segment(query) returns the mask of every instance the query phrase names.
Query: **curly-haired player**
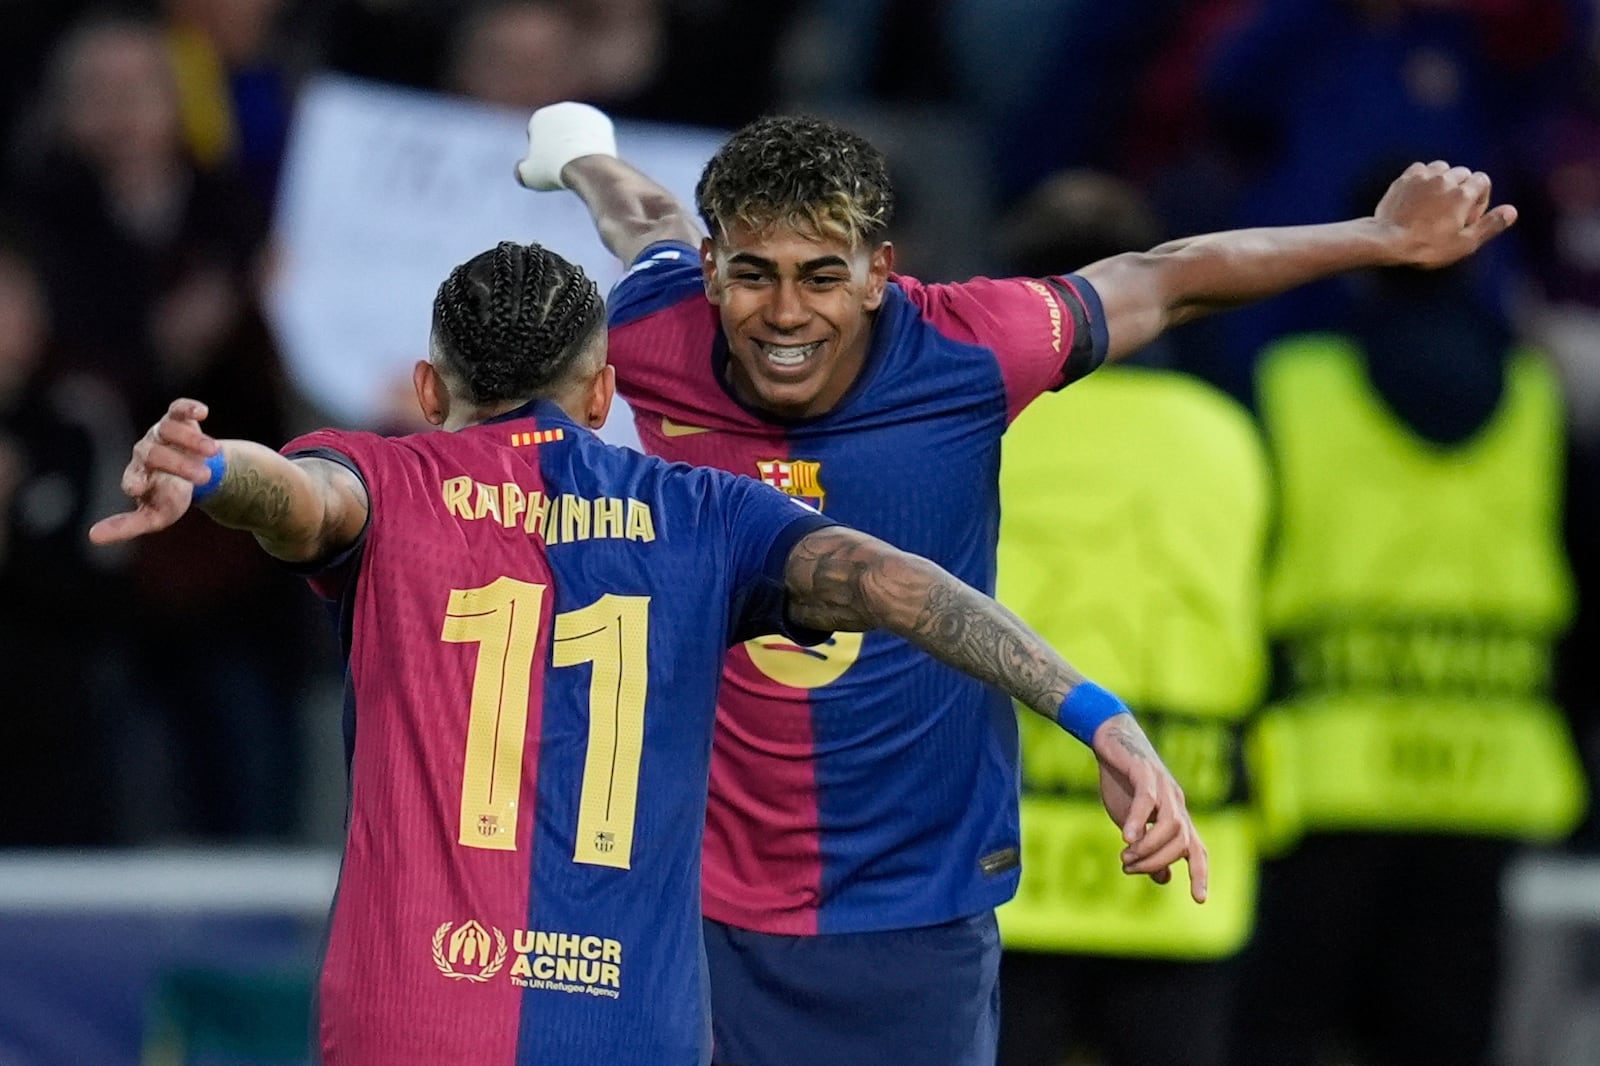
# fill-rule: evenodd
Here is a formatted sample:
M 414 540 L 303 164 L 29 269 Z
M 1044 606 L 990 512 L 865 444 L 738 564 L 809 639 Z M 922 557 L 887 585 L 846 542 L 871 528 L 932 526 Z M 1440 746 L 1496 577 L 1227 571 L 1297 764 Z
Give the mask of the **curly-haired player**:
M 715 699 L 727 646 L 767 631 L 787 632 L 797 645 L 877 625 L 1010 693 L 1082 737 L 1095 736 L 1118 816 L 1131 825 L 1184 817 L 1174 782 L 1120 701 L 1076 672 L 1003 608 L 936 566 L 848 528 L 751 479 L 669 463 L 594 438 L 614 394 L 601 299 L 584 272 L 541 247 L 503 244 L 454 269 L 436 298 L 430 360 L 415 367 L 416 396 L 427 420 L 449 431 L 396 438 L 323 430 L 289 443 L 282 454 L 246 441 L 214 441 L 201 430 L 205 406 L 180 399 L 135 447 L 122 485 L 138 506 L 97 523 L 90 535 L 103 544 L 161 531 L 195 505 L 224 525 L 250 531 L 271 555 L 300 565 L 338 606 L 349 675 L 346 724 L 351 776 L 347 841 L 317 1002 L 319 1059 L 328 1066 L 492 1066 L 605 1063 L 615 1066 L 701 1066 L 710 1060 L 698 870 Z
M 585 201 L 607 246 L 631 268 L 610 299 L 611 356 L 644 445 L 656 454 L 756 476 L 845 520 L 930 556 L 980 590 L 994 587 L 1000 435 L 1032 398 L 1141 348 L 1171 325 L 1349 269 L 1384 264 L 1441 265 L 1467 256 L 1514 221 L 1513 208 L 1490 208 L 1488 176 L 1439 162 L 1407 168 L 1368 217 L 1333 224 L 1211 234 L 1097 262 L 1069 275 L 931 285 L 893 274 L 894 248 L 880 238 L 893 204 L 881 157 L 866 141 L 826 122 L 777 116 L 740 129 L 708 165 L 697 198 L 710 235 L 659 185 L 617 158 L 609 119 L 591 106 L 565 102 L 535 112 L 518 178 L 532 189 L 569 188 Z M 839 635 L 831 645 L 805 652 L 774 636 L 732 650 L 720 698 L 704 856 L 704 898 L 718 1060 L 742 1066 L 987 1064 L 993 1060 L 999 948 L 993 909 L 1016 892 L 1019 862 L 1016 725 L 1003 695 L 918 658 L 894 637 Z M 1173 863 L 1187 858 L 1193 897 L 1205 897 L 1204 849 L 1190 834 L 1130 831 L 1122 869 L 1166 880 Z M 1061 544 L 1062 551 L 1093 553 L 1097 544 Z

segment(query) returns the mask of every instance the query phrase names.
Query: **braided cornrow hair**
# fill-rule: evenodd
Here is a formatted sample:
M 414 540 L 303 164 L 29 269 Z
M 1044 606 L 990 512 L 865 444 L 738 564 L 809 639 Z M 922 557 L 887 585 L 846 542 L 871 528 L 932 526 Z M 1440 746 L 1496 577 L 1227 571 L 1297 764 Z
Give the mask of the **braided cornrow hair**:
M 580 267 L 537 244 L 502 243 L 456 267 L 439 287 L 434 304 L 434 332 L 438 349 L 464 383 L 471 401 L 478 404 L 527 399 L 547 393 L 562 377 L 594 332 L 604 326 L 604 307 L 597 288 Z

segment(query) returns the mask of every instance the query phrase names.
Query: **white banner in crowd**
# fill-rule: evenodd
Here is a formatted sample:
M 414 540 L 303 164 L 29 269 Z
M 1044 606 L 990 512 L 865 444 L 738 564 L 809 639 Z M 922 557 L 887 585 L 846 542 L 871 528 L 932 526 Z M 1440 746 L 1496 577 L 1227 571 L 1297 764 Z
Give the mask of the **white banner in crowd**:
M 532 193 L 516 184 L 512 168 L 526 150 L 526 117 L 470 102 L 344 78 L 325 78 L 308 85 L 299 101 L 274 223 L 280 259 L 269 293 L 269 312 L 291 373 L 307 397 L 343 427 L 365 427 L 378 422 L 409 393 L 411 366 L 426 354 L 434 292 L 452 267 L 502 240 L 538 241 L 581 265 L 605 292 L 621 277 L 622 267 L 600 243 L 585 207 L 572 193 Z M 620 151 L 689 204 L 701 170 L 726 135 L 697 128 L 621 122 L 616 126 Z M 602 436 L 637 446 L 631 417 L 619 401 Z

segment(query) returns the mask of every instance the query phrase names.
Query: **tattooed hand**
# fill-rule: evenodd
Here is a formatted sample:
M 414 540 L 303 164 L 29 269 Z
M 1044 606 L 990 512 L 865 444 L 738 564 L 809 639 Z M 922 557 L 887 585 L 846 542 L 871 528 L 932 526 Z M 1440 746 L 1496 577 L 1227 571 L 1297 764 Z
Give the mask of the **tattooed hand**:
M 1100 766 L 1100 792 L 1107 812 L 1120 827 L 1127 846 L 1120 855 L 1124 872 L 1131 875 L 1147 875 L 1161 885 L 1171 880 L 1171 866 L 1182 858 L 1188 865 L 1191 897 L 1203 903 L 1207 894 L 1208 869 L 1207 853 L 1186 807 L 1184 794 L 1131 714 L 1119 714 L 1105 721 L 1094 733 L 1093 748 Z

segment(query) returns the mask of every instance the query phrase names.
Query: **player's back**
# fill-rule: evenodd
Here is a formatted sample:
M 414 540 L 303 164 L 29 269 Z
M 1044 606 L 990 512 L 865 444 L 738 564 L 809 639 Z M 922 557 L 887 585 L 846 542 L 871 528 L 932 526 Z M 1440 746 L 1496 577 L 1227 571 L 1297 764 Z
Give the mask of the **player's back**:
M 334 572 L 349 660 L 350 818 L 345 857 L 320 992 L 320 1044 L 327 1064 L 364 1063 L 700 1063 L 709 1057 L 699 916 L 699 852 L 716 687 L 726 646 L 782 620 L 773 560 L 822 520 L 752 481 L 679 466 L 602 444 L 551 404 L 536 404 L 467 430 L 394 439 L 324 431 L 292 443 L 287 452 L 321 454 L 353 467 L 367 485 L 372 515 L 357 555 Z

